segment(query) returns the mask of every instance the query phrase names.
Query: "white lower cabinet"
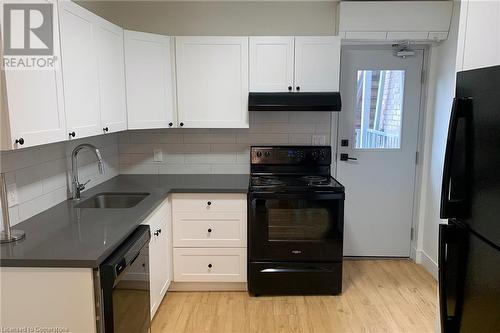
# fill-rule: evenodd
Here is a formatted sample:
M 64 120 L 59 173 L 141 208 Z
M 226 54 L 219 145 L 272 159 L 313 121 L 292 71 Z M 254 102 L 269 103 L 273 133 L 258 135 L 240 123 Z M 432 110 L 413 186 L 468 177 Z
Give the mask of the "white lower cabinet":
M 153 318 L 167 291 L 172 279 L 172 255 L 171 218 L 171 206 L 168 198 L 142 223 L 150 226 L 151 236 L 149 247 L 149 261 L 150 283 L 150 292 L 151 318 Z
M 204 285 L 209 291 L 211 286 L 222 283 L 243 283 L 247 281 L 247 201 L 246 194 L 236 193 L 196 193 L 188 194 L 172 194 L 172 204 L 173 256 L 174 283 L 210 283 Z M 188 286 L 182 290 L 190 290 Z

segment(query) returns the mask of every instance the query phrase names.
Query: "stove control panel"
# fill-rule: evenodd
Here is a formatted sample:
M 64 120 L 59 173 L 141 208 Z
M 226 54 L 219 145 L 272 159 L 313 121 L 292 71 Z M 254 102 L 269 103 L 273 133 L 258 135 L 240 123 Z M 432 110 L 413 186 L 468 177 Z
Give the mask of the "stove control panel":
M 292 165 L 303 164 L 314 165 L 331 165 L 331 146 L 255 146 L 251 148 L 251 164 Z

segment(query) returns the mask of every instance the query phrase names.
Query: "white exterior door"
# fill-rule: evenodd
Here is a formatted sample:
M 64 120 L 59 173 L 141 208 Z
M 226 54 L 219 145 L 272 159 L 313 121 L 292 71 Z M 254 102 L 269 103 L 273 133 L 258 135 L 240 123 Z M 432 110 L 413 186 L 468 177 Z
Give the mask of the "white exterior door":
M 171 51 L 171 38 L 167 36 L 131 31 L 125 31 L 125 59 L 128 123 L 128 129 L 159 128 L 175 127 L 174 107 L 175 105 L 174 96 L 173 62 Z
M 74 3 L 69 1 L 61 1 L 59 5 L 61 43 L 66 123 L 67 129 L 70 134 L 69 138 L 80 138 L 88 136 L 97 135 L 102 133 L 100 118 L 97 56 L 95 48 L 95 36 L 94 23 L 95 15 Z
M 416 156 L 418 136 L 419 112 L 423 58 L 423 51 L 417 50 L 414 56 L 403 58 L 395 56 L 393 50 L 380 50 L 347 48 L 342 51 L 342 64 L 341 91 L 343 107 L 339 115 L 339 130 L 337 156 L 337 178 L 346 187 L 344 234 L 344 256 L 372 256 L 409 257 L 414 198 Z
M 285 37 L 250 37 L 250 92 L 284 92 L 293 90 L 294 64 L 294 36 L 287 36 Z
M 179 125 L 183 127 L 198 128 L 248 128 L 249 124 L 248 105 L 248 37 L 176 37 L 177 92 Z
M 96 18 L 97 22 L 96 35 L 97 42 L 99 82 L 101 121 L 101 126 L 104 133 L 110 133 L 125 130 L 127 129 L 125 83 L 124 53 L 123 38 L 123 29 L 103 19 Z
M 339 87 L 340 59 L 340 52 L 341 46 L 339 37 L 329 36 L 321 37 L 295 37 L 295 91 L 312 92 L 319 92 L 338 91 Z

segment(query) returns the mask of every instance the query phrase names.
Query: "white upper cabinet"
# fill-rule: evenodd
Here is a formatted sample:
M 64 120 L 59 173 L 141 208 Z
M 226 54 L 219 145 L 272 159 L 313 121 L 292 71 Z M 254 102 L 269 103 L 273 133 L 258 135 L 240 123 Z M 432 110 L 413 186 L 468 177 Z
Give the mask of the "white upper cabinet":
M 96 28 L 96 32 L 98 63 L 101 121 L 101 125 L 103 133 L 110 133 L 125 130 L 127 129 L 126 99 L 125 80 L 123 34 L 123 29 L 103 19 L 98 18 Z
M 171 37 L 154 34 L 130 31 L 125 31 L 125 57 L 126 79 L 128 124 L 128 129 L 163 128 L 175 126 L 175 98 L 172 49 L 171 51 Z
M 7 69 L 0 74 L 0 80 L 4 81 L 0 95 L 2 99 L 1 116 L 1 149 L 9 149 L 27 147 L 65 140 L 67 136 L 65 124 L 63 99 L 62 76 L 60 69 L 60 63 L 56 60 L 55 66 L 51 69 L 35 70 L 27 70 Z M 60 54 L 57 13 L 57 6 L 55 1 L 40 1 L 53 4 L 54 42 L 54 56 L 60 60 Z M 3 54 L 2 43 L 4 36 L 0 42 L 0 54 Z M 3 17 L 3 6 L 0 6 L 0 17 Z
M 340 52 L 340 38 L 331 36 L 323 37 L 250 37 L 250 92 L 276 92 L 293 91 L 297 92 L 304 91 L 315 92 L 338 91 L 339 87 Z
M 340 38 L 332 36 L 326 36 L 322 37 L 295 37 L 295 91 L 316 92 L 339 91 L 340 61 Z
M 447 39 L 452 13 L 453 1 L 341 1 L 338 6 L 339 16 L 339 34 L 343 39 L 352 40 L 369 40 L 392 41 L 410 40 L 425 41 L 441 41 Z
M 201 128 L 249 128 L 248 109 L 248 37 L 176 37 L 177 98 L 178 102 L 178 119 L 180 127 Z
M 461 11 L 458 48 L 458 71 L 467 70 L 500 65 L 500 1 L 490 1 L 469 0 L 461 2 Z
M 250 91 L 255 92 L 279 92 L 292 91 L 294 82 L 294 37 L 250 37 L 249 41 L 250 45 Z
M 59 5 L 61 44 L 66 122 L 69 138 L 80 138 L 95 135 L 102 133 L 100 112 L 98 71 L 96 46 L 95 15 L 70 1 L 60 1 Z

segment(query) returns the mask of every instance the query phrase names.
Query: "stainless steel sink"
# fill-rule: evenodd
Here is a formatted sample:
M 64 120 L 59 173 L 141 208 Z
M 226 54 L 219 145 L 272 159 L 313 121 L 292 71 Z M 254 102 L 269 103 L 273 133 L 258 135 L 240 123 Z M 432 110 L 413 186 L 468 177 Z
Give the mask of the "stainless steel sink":
M 77 208 L 107 208 L 105 209 L 130 208 L 135 206 L 138 204 L 150 194 L 148 193 L 123 193 L 112 192 L 108 193 L 100 193 L 93 196 L 80 203 L 75 206 Z

